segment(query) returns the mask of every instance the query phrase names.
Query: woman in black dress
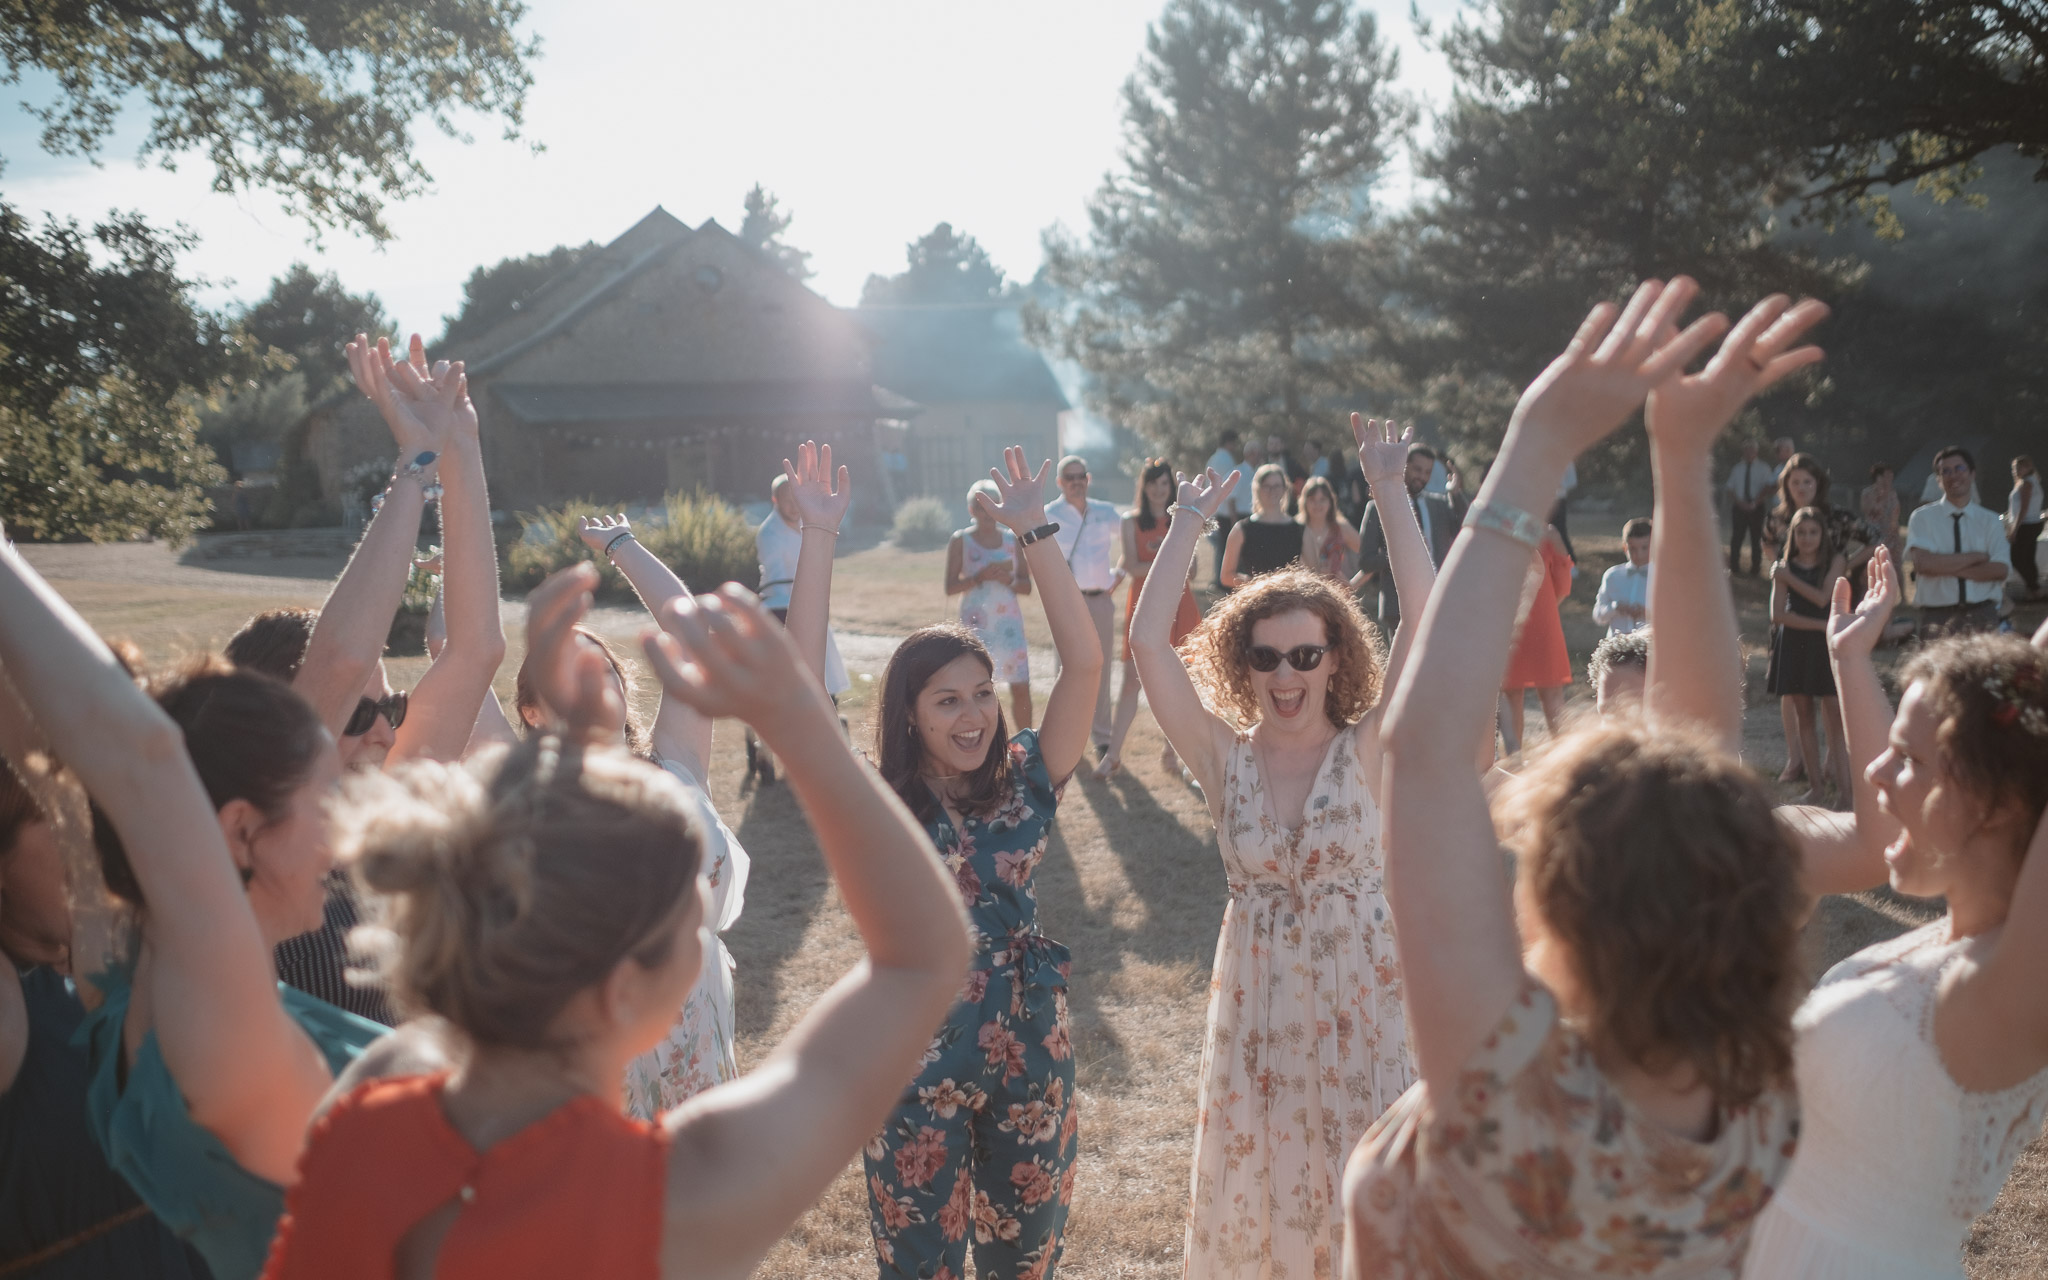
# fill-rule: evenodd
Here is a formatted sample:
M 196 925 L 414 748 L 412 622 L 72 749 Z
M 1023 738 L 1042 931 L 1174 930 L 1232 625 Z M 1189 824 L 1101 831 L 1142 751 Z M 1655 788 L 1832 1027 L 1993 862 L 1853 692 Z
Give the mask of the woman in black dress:
M 1837 548 L 1825 514 L 1813 506 L 1798 509 L 1787 526 L 1781 554 L 1772 571 L 1771 617 L 1773 628 L 1766 688 L 1788 708 L 1805 774 L 1810 781 L 1805 801 L 1812 804 L 1824 803 L 1823 778 L 1816 712 L 1827 717 L 1830 742 L 1842 742 L 1836 690 L 1825 641 L 1825 628 L 1835 581 L 1846 574 L 1846 560 Z M 1840 797 L 1850 795 L 1846 752 L 1837 748 L 1830 763 Z
M 1301 560 L 1305 528 L 1288 515 L 1286 507 L 1290 491 L 1286 470 L 1274 463 L 1259 467 L 1253 478 L 1253 515 L 1233 525 L 1225 544 L 1220 577 L 1225 587 L 1234 590 L 1259 575 L 1275 571 Z

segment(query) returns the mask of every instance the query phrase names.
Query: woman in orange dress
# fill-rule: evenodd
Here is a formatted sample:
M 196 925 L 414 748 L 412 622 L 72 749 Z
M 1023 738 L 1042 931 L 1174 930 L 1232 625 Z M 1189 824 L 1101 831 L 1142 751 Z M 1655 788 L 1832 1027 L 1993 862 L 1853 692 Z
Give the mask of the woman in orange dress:
M 1535 689 L 1550 733 L 1556 734 L 1563 709 L 1565 687 L 1572 682 L 1572 666 L 1562 627 L 1559 605 L 1571 591 L 1574 567 L 1555 526 L 1548 526 L 1524 588 L 1522 623 L 1501 688 L 1506 698 L 1512 749 L 1518 750 L 1524 736 L 1525 690 Z
M 1133 510 L 1123 517 L 1123 571 L 1129 583 L 1123 650 L 1124 670 L 1110 744 L 1094 772 L 1096 778 L 1105 780 L 1121 768 L 1121 749 L 1136 714 L 1140 682 L 1129 643 L 1130 619 L 1135 610 L 1142 584 L 1166 537 L 1175 482 L 1174 470 L 1164 458 L 1149 459 L 1139 478 Z M 1201 624 L 1201 612 L 1190 587 L 1184 585 L 1170 637 L 1176 646 Z M 1169 742 L 1162 748 L 1161 767 L 1171 776 L 1181 773 L 1180 763 Z

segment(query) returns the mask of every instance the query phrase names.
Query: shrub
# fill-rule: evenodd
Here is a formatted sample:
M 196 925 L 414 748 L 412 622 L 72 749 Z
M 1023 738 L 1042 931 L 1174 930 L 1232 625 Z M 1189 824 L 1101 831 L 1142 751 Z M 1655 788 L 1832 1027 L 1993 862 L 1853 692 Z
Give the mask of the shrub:
M 955 529 L 950 509 L 936 497 L 917 497 L 904 502 L 898 509 L 893 520 L 891 536 L 895 544 L 902 549 L 916 551 L 935 549 L 946 545 Z
M 627 513 L 639 542 L 674 570 L 693 591 L 709 591 L 730 580 L 754 589 L 758 583 L 758 560 L 754 531 L 735 506 L 715 496 L 670 494 L 656 508 L 640 509 L 621 504 L 601 505 L 588 500 L 573 500 L 558 507 L 518 515 L 523 534 L 509 547 L 504 560 L 504 581 L 515 590 L 530 590 L 556 570 L 586 559 L 597 565 L 601 579 L 595 596 L 602 602 L 626 604 L 635 600 L 631 587 L 603 556 L 592 553 L 577 533 L 580 517 Z

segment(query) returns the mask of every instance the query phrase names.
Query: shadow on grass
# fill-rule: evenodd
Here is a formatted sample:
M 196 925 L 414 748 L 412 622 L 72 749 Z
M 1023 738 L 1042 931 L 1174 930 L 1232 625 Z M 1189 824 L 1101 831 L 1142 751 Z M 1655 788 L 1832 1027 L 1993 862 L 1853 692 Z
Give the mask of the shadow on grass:
M 735 1001 L 736 1032 L 741 1038 L 770 1031 L 783 998 L 784 966 L 804 950 L 809 927 L 830 891 L 830 876 L 803 813 L 786 784 L 759 786 L 749 779 L 740 790 L 745 809 L 738 822 L 727 821 L 752 860 L 743 912 L 737 924 L 723 936 L 736 964 Z

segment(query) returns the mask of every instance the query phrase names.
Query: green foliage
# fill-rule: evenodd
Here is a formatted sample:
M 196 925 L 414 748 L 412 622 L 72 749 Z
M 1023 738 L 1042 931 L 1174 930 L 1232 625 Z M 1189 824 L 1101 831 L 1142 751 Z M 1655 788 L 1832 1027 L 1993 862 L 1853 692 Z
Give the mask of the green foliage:
M 730 580 L 753 588 L 759 579 L 755 532 L 738 509 L 721 498 L 699 494 L 669 494 L 657 510 L 631 517 L 636 538 L 696 592 L 710 591 Z M 635 599 L 629 583 L 601 556 L 594 554 L 577 533 L 580 517 L 616 514 L 622 509 L 617 504 L 603 505 L 587 500 L 575 500 L 558 507 L 518 515 L 524 533 L 504 554 L 504 579 L 515 590 L 530 590 L 556 570 L 588 559 L 601 573 L 597 599 L 626 605 Z
M 373 337 L 392 333 L 393 324 L 375 293 L 356 296 L 344 289 L 334 274 L 316 275 L 305 263 L 296 263 L 283 275 L 275 279 L 266 295 L 243 314 L 242 325 L 249 337 L 290 357 L 293 369 L 303 377 L 303 395 L 318 401 L 350 376 L 344 347 L 358 332 Z
M 1412 114 L 1391 88 L 1396 58 L 1381 45 L 1373 17 L 1337 0 L 1172 0 L 1148 36 L 1146 53 L 1124 91 L 1126 141 L 1119 165 L 1090 203 L 1087 240 L 1047 233 L 1045 279 L 1064 297 L 1026 313 L 1031 336 L 1079 363 L 1091 377 L 1090 407 L 1168 453 L 1190 459 L 1206 455 L 1225 427 L 1282 436 L 1292 445 L 1329 430 L 1332 410 L 1383 394 L 1388 380 L 1372 349 L 1383 308 L 1371 267 L 1377 245 L 1370 191 Z
M 860 302 L 861 306 L 976 303 L 994 300 L 1002 296 L 1005 276 L 973 236 L 956 233 L 951 223 L 941 222 L 931 232 L 906 246 L 907 270 L 895 276 L 870 275 L 864 285 Z
M 891 539 L 899 548 L 912 551 L 930 550 L 946 545 L 956 527 L 950 508 L 938 498 L 926 496 L 909 499 L 898 507 L 892 523 Z
M 206 488 L 227 483 L 226 472 L 197 440 L 198 415 L 184 398 L 164 405 L 118 378 L 108 378 L 96 391 L 70 391 L 41 413 L 0 405 L 0 510 L 12 535 L 37 541 L 122 540 L 148 536 L 181 543 L 210 519 Z
M 551 281 L 572 270 L 600 247 L 593 241 L 580 246 L 559 246 L 545 253 L 505 259 L 492 266 L 475 268 L 465 283 L 463 304 L 457 315 L 444 318 L 444 331 L 435 348 L 480 336 L 516 314 Z
M 212 166 L 216 191 L 268 190 L 316 227 L 347 227 L 384 242 L 383 204 L 424 192 L 432 178 L 415 157 L 414 121 L 426 116 L 451 138 L 461 136 L 452 119 L 457 109 L 503 116 L 507 137 L 517 136 L 539 42 L 517 38 L 526 8 L 515 0 L 272 0 L 264 4 L 76 3 L 53 6 L 40 0 L 0 0 L 0 55 L 12 80 L 25 70 L 45 71 L 57 84 L 55 98 L 34 112 L 44 125 L 40 145 L 53 154 L 99 155 L 127 102 L 147 102 L 151 123 L 140 152 L 169 159 L 187 151 L 201 152 Z
M 808 264 L 812 255 L 789 244 L 783 238 L 793 220 L 793 215 L 780 211 L 778 199 L 757 183 L 745 196 L 743 221 L 737 235 L 740 240 L 761 252 L 774 263 L 798 281 L 806 281 L 815 274 Z
M 401 613 L 424 615 L 430 612 L 434 601 L 440 590 L 440 582 L 438 576 L 424 568 L 417 559 L 410 569 L 399 607 Z M 440 555 L 439 547 L 430 550 L 430 556 Z

